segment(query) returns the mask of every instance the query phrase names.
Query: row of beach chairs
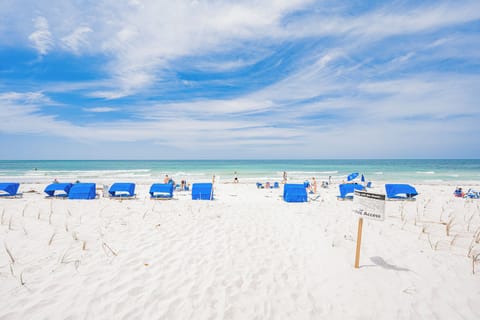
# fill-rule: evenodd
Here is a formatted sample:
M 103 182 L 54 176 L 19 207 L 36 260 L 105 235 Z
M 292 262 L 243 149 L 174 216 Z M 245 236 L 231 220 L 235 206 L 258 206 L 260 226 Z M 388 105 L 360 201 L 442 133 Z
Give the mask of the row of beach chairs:
M 48 198 L 77 199 L 89 200 L 97 198 L 96 187 L 96 183 L 52 183 L 46 187 L 44 191 Z M 136 198 L 134 183 L 113 183 L 108 189 L 108 194 L 105 186 L 103 191 L 107 197 L 115 199 L 132 199 Z M 149 191 L 150 199 L 172 199 L 175 187 L 172 183 L 166 184 L 152 184 Z M 213 200 L 213 183 L 194 183 L 192 186 L 192 191 L 191 195 L 193 200 Z M 18 192 L 20 183 L 0 183 L 0 197 L 7 198 L 21 198 L 22 194 Z
M 72 199 L 95 199 L 97 196 L 95 183 L 52 183 L 46 187 L 44 191 L 48 196 L 46 197 Z M 386 198 L 392 200 L 414 200 L 418 194 L 416 190 L 413 186 L 406 184 L 385 184 Z M 308 202 L 307 189 L 304 184 L 284 184 L 283 199 L 287 202 Z M 114 183 L 108 190 L 107 197 L 117 199 L 129 199 L 136 198 L 134 183 Z M 192 200 L 213 200 L 214 196 L 212 183 L 194 183 L 192 186 Z M 149 191 L 150 199 L 172 199 L 175 186 L 169 183 L 167 184 L 152 184 Z M 354 190 L 365 191 L 366 189 L 363 185 L 354 183 L 339 184 L 340 195 L 336 198 L 342 200 L 353 199 Z M 23 195 L 18 193 L 19 183 L 0 183 L 0 197 L 17 198 Z
M 413 186 L 406 184 L 385 184 L 386 195 L 386 199 L 391 200 L 414 200 L 418 193 Z M 287 202 L 308 202 L 307 188 L 306 184 L 284 184 L 283 199 Z M 366 191 L 366 187 L 360 184 L 354 183 L 348 183 L 344 184 L 340 184 L 339 187 L 340 195 L 336 197 L 339 200 L 353 200 L 355 190 L 362 191 Z M 370 183 L 367 187 L 371 187 Z

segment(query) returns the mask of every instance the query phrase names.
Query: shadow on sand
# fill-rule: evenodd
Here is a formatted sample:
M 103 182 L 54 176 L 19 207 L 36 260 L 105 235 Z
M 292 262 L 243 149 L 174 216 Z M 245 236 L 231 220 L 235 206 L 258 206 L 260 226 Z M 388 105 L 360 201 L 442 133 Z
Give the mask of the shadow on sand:
M 376 265 L 366 265 L 361 267 L 372 267 L 377 266 L 381 267 L 385 269 L 397 271 L 411 271 L 410 269 L 406 268 L 398 267 L 398 266 L 387 263 L 383 258 L 378 256 L 373 256 L 375 257 L 370 257 L 370 260 Z

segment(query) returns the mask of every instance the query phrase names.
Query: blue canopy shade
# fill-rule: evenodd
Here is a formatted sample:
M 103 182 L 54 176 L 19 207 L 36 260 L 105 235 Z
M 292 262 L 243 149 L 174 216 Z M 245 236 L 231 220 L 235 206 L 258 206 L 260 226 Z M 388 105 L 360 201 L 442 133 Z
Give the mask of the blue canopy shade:
M 109 193 L 111 197 L 120 197 L 124 196 L 131 197 L 135 196 L 135 184 L 133 183 L 114 183 L 109 189 Z
M 385 187 L 386 188 L 387 198 L 396 199 L 410 199 L 417 195 L 419 195 L 418 194 L 416 190 L 413 186 L 406 184 L 386 184 Z
M 20 183 L 10 183 L 6 182 L 8 183 L 0 183 L 0 191 L 4 191 L 0 193 L 0 196 L 13 196 L 17 195 L 17 192 L 19 188 Z
M 96 184 L 94 183 L 75 183 L 77 184 L 73 184 L 70 190 L 68 197 L 70 199 L 95 199 L 96 197 Z
M 54 183 L 47 186 L 44 191 L 49 197 L 58 196 L 67 197 L 72 186 L 72 183 Z M 60 192 L 60 194 L 56 194 L 56 190 Z
M 173 194 L 174 186 L 171 182 L 166 184 L 152 184 L 149 192 L 152 198 L 167 199 L 173 198 Z
M 349 198 L 353 198 L 353 194 L 355 190 L 359 190 L 361 191 L 366 189 L 362 186 L 363 185 L 351 183 L 349 184 L 341 184 L 339 185 L 340 195 L 337 197 L 341 199 Z
M 305 185 L 303 184 L 285 184 L 284 187 L 283 197 L 284 201 L 289 202 L 307 202 L 308 198 Z
M 213 187 L 212 183 L 194 183 L 192 186 L 192 200 L 213 200 Z
M 350 181 L 355 179 L 359 174 L 360 173 L 351 173 L 351 174 L 347 176 L 347 181 Z

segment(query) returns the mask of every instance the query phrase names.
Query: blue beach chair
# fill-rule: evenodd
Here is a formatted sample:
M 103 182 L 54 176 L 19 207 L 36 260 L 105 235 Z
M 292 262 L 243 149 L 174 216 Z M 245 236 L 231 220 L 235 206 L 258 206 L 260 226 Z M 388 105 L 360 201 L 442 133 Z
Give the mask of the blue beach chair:
M 91 200 L 96 198 L 96 184 L 94 183 L 76 183 L 75 185 L 74 183 L 70 189 L 68 196 L 68 199 Z
M 136 198 L 135 189 L 135 184 L 133 183 L 114 183 L 109 189 L 109 197 L 113 199 L 132 199 Z
M 386 194 L 386 199 L 389 200 L 408 200 L 413 201 L 418 194 L 418 193 L 414 187 L 408 184 L 385 184 Z
M 8 183 L 0 183 L 0 198 L 20 198 L 24 195 L 22 193 L 18 193 L 18 191 L 20 184 L 18 183 L 10 183 L 6 182 Z
M 469 189 L 465 194 L 465 198 L 474 199 L 480 199 L 480 192 L 478 192 L 472 189 Z
M 160 200 L 168 200 L 173 198 L 174 185 L 170 183 L 166 183 L 168 184 L 152 184 L 149 192 L 151 197 L 151 199 Z
M 353 200 L 353 195 L 355 190 L 357 190 L 361 191 L 365 190 L 365 187 L 359 184 L 356 184 L 352 183 L 350 184 L 340 184 L 339 187 L 340 195 L 336 197 L 339 200 Z
M 71 183 L 52 183 L 46 187 L 44 191 L 47 195 L 47 198 L 59 198 L 64 199 L 68 198 L 69 193 L 71 188 L 74 185 Z
M 212 200 L 214 199 L 213 190 L 213 184 L 211 183 L 194 183 L 192 186 L 192 200 Z
M 308 200 L 308 196 L 304 184 L 285 184 L 284 187 L 283 197 L 284 201 L 289 202 L 307 202 Z

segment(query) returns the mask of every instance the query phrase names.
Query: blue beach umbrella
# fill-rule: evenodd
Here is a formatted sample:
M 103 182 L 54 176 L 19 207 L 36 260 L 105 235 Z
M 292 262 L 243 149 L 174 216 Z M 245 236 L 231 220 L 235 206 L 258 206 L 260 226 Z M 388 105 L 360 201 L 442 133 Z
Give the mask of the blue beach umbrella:
M 350 181 L 356 178 L 359 174 L 360 173 L 351 173 L 351 174 L 347 176 L 347 181 Z
M 361 176 L 361 182 L 365 182 L 365 179 L 363 173 Z

